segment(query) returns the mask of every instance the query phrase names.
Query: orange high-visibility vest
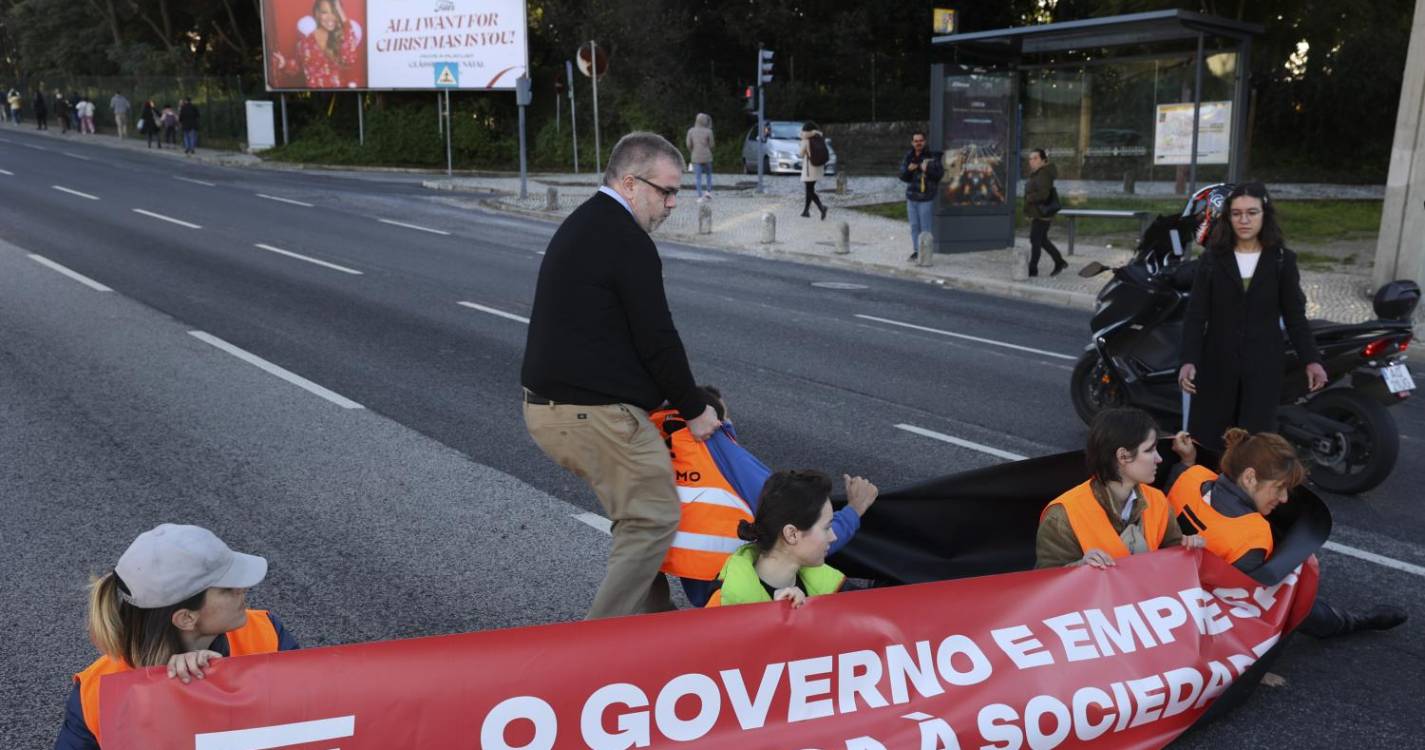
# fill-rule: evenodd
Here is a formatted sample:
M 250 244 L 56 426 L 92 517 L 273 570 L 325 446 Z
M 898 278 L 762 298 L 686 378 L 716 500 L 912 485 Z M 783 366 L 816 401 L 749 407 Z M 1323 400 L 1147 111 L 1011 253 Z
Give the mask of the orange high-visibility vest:
M 133 669 L 127 663 L 102 655 L 87 668 L 73 677 L 79 685 L 81 705 L 85 724 L 97 741 L 102 743 L 100 736 L 100 678 L 112 674 L 122 673 Z M 247 620 L 243 627 L 225 634 L 229 645 L 229 657 L 278 652 L 279 643 L 277 633 L 266 610 L 247 610 Z
M 661 410 L 650 414 L 650 420 L 659 430 L 670 450 L 677 492 L 681 502 L 681 514 L 679 526 L 661 569 L 665 573 L 680 577 L 710 581 L 715 579 L 729 556 L 746 542 L 737 537 L 738 523 L 743 520 L 752 521 L 754 517 L 750 507 L 721 473 L 706 445 L 694 438 L 688 428 L 665 430 L 665 423 L 683 422 L 676 410 Z
M 1168 499 L 1181 522 L 1186 521 L 1184 528 L 1194 528 L 1203 537 L 1206 549 L 1229 563 L 1233 563 L 1253 549 L 1263 549 L 1269 558 L 1273 550 L 1273 539 L 1270 524 L 1260 513 L 1250 513 L 1236 517 L 1229 517 L 1217 511 L 1203 495 L 1203 484 L 1217 480 L 1219 475 L 1201 466 L 1192 466 L 1185 471 L 1174 484 L 1168 495 Z
M 1105 511 L 1093 494 L 1090 480 L 1067 491 L 1047 505 L 1041 515 L 1041 523 L 1049 509 L 1056 505 L 1063 506 L 1071 527 L 1084 553 L 1096 547 L 1117 558 L 1130 556 L 1129 549 L 1115 530 Z M 1139 485 L 1138 492 L 1148 503 L 1141 517 L 1145 538 L 1150 551 L 1158 550 L 1171 517 L 1170 506 L 1163 493 L 1147 485 Z

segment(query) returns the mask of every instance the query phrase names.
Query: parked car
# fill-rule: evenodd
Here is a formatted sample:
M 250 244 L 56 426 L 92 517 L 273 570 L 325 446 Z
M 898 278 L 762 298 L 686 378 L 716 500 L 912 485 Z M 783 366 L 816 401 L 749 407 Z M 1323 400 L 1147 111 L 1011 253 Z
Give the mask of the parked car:
M 764 172 L 770 174 L 801 174 L 801 160 L 799 156 L 801 121 L 767 121 L 766 125 L 769 135 L 765 142 L 758 141 L 755 124 L 746 134 L 742 154 L 745 171 L 750 174 L 756 173 L 758 159 L 762 158 L 764 162 Z M 829 159 L 825 167 L 825 175 L 836 175 L 838 162 L 836 154 L 828 137 L 827 144 Z

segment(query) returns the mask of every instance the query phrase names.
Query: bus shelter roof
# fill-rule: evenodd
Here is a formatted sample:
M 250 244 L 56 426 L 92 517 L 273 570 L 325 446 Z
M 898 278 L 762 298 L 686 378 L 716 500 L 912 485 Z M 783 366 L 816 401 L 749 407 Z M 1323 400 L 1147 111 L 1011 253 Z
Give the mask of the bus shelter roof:
M 1200 36 L 1221 37 L 1243 42 L 1264 32 L 1263 25 L 1181 10 L 1166 10 L 1123 15 L 937 36 L 931 39 L 932 45 L 943 50 L 962 48 L 966 51 L 978 51 L 997 56 L 1015 56 L 1196 40 Z

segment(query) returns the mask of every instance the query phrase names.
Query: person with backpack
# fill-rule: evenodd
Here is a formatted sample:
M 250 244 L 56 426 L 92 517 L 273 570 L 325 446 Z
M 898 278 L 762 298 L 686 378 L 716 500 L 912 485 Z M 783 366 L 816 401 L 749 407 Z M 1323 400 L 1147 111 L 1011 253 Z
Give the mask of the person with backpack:
M 808 121 L 803 125 L 800 135 L 799 156 L 801 160 L 801 180 L 805 187 L 805 195 L 804 208 L 800 216 L 809 217 L 809 209 L 813 203 L 818 207 L 822 220 L 826 218 L 827 210 L 816 193 L 815 186 L 817 180 L 824 176 L 824 168 L 829 159 L 829 153 L 824 136 L 815 123 Z
M 1030 153 L 1028 160 L 1030 172 L 1025 189 L 1024 202 L 1025 216 L 1031 221 L 1030 238 L 1031 255 L 1027 274 L 1032 277 L 1038 276 L 1038 266 L 1041 249 L 1047 252 L 1055 264 L 1049 276 L 1056 276 L 1068 267 L 1057 247 L 1049 240 L 1048 235 L 1053 216 L 1058 210 L 1058 198 L 1054 183 L 1058 173 L 1054 164 L 1050 164 L 1044 148 L 1035 148 Z
M 176 112 L 171 105 L 165 104 L 162 109 L 159 119 L 159 125 L 162 129 L 162 142 L 175 146 L 177 146 L 178 117 Z

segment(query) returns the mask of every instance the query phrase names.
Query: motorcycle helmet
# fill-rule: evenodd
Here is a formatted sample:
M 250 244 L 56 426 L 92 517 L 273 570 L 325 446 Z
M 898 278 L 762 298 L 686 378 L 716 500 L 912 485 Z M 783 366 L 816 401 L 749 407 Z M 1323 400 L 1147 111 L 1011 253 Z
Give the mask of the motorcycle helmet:
M 1185 207 L 1182 215 L 1194 217 L 1198 221 L 1193 240 L 1200 246 L 1205 246 L 1212 224 L 1225 209 L 1226 199 L 1236 186 L 1228 182 L 1205 186 L 1192 195 Z

